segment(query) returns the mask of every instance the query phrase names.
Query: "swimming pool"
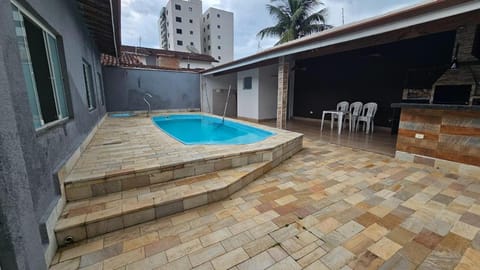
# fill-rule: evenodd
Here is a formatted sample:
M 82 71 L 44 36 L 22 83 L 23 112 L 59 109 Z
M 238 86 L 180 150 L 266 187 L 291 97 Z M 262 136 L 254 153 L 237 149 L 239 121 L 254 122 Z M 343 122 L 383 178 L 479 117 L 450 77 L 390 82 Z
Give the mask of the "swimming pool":
M 110 117 L 116 118 L 120 118 L 131 117 L 135 116 L 136 114 L 132 112 L 125 112 L 123 113 L 110 113 Z
M 181 142 L 188 145 L 199 144 L 220 144 L 224 145 L 247 144 L 254 143 L 265 139 L 275 134 L 269 131 L 264 130 L 236 122 L 226 120 L 222 124 L 222 119 L 203 115 L 193 114 L 188 115 L 178 115 L 158 116 L 152 118 L 153 122 L 162 130 L 172 137 Z

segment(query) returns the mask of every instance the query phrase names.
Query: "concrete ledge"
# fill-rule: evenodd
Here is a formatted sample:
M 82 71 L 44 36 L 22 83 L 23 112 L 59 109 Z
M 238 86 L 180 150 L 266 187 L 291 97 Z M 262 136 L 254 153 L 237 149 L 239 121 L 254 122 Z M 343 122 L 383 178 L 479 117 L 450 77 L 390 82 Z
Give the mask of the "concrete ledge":
M 437 169 L 444 173 L 452 173 L 474 177 L 480 177 L 480 167 L 472 165 L 460 163 L 452 161 L 414 154 L 409 153 L 401 151 L 396 151 L 395 158 L 401 160 L 421 164 L 436 168 Z
M 270 162 L 257 163 L 249 166 L 248 170 L 236 178 L 231 178 L 227 181 L 223 181 L 210 189 L 201 189 L 188 193 L 173 193 L 170 197 L 168 194 L 164 197 L 157 195 L 155 191 L 150 194 L 142 194 L 144 200 L 133 203 L 127 206 L 118 201 L 119 206 L 115 207 L 96 213 L 78 216 L 59 220 L 55 229 L 57 241 L 58 245 L 63 246 L 65 237 L 72 237 L 75 242 L 142 223 L 197 207 L 226 198 L 234 193 L 264 173 L 264 168 L 271 168 L 267 166 Z
M 76 202 L 71 206 L 67 205 L 64 218 L 60 219 L 57 224 L 55 229 L 58 246 L 64 245 L 65 237 L 72 237 L 75 242 L 159 218 L 217 201 L 228 197 L 293 155 L 303 148 L 302 137 L 276 147 L 268 154 L 264 153 L 261 157 L 266 159 L 232 169 L 227 169 L 220 173 L 212 173 L 220 177 L 213 183 L 209 183 L 202 187 L 199 182 L 212 180 L 208 174 L 203 177 L 187 177 L 174 182 L 179 182 L 177 187 L 171 188 L 176 192 L 168 192 L 172 185 L 167 183 L 164 190 L 157 184 L 151 186 L 150 192 L 138 194 L 135 202 L 124 192 L 118 193 Z M 69 213 L 76 205 L 80 207 L 89 205 L 94 207 L 95 203 L 105 204 L 109 198 L 116 196 L 121 199 L 109 202 L 110 208 L 90 213 L 68 217 Z M 183 189 L 182 185 L 186 186 L 194 182 L 197 188 L 193 189 Z M 73 210 L 78 212 L 83 210 Z
M 64 182 L 67 176 L 71 171 L 77 162 L 81 155 L 85 150 L 93 138 L 98 129 L 103 123 L 105 120 L 107 115 L 105 114 L 100 120 L 93 128 L 82 143 L 64 163 L 57 172 L 56 176 L 58 180 L 61 192 L 60 197 L 54 206 L 52 210 L 48 216 L 44 218 L 43 226 L 48 238 L 48 244 L 46 244 L 45 252 L 44 253 L 45 261 L 49 266 L 58 248 L 54 228 L 61 215 L 66 203 L 66 198 L 64 186 Z

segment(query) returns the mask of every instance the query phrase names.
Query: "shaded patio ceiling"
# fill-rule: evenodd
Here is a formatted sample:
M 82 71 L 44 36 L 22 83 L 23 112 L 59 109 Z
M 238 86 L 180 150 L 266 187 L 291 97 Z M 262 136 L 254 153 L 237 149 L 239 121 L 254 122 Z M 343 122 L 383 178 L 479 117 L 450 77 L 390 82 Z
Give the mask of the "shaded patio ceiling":
M 85 21 L 85 23 L 100 52 L 117 56 L 120 54 L 121 38 L 121 11 L 120 0 L 77 0 L 79 10 Z

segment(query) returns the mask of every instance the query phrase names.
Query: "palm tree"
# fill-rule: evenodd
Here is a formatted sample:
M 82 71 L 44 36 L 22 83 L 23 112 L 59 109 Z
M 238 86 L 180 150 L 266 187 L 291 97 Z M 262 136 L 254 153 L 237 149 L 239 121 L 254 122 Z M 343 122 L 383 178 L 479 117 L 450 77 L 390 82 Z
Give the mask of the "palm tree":
M 267 36 L 279 37 L 280 39 L 275 45 L 281 44 L 292 40 L 306 36 L 313 33 L 322 31 L 333 27 L 325 24 L 326 7 L 314 12 L 314 10 L 319 6 L 323 6 L 324 4 L 318 0 L 271 0 L 271 4 L 266 5 L 268 11 L 277 21 L 276 25 L 261 30 L 257 35 L 262 39 Z M 272 5 L 276 3 L 278 5 Z

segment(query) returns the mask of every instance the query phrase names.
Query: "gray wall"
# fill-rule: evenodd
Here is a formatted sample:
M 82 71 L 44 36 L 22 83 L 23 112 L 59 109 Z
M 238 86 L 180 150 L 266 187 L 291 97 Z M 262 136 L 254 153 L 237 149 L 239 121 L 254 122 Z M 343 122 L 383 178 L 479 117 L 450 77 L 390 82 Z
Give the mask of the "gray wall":
M 47 240 L 40 233 L 42 222 L 51 212 L 59 197 L 59 189 L 58 182 L 54 175 L 58 169 L 80 144 L 105 113 L 105 107 L 101 105 L 97 90 L 97 109 L 90 112 L 87 107 L 85 89 L 82 70 L 82 59 L 88 60 L 94 72 L 101 72 L 99 53 L 89 35 L 78 12 L 76 1 L 50 0 L 47 6 L 44 0 L 19 1 L 54 32 L 60 42 L 60 53 L 64 55 L 64 77 L 71 118 L 64 123 L 39 132 L 35 131 L 27 97 L 27 93 L 20 62 L 19 52 L 16 42 L 10 1 L 0 1 L 0 24 L 3 28 L 0 32 L 0 105 L 2 117 L 0 123 L 0 174 L 0 235 L 2 240 L 0 244 L 0 266 L 4 269 L 44 269 L 45 265 L 39 264 L 43 259 L 43 246 Z
M 125 68 L 113 67 L 104 67 L 104 81 L 107 104 L 107 109 L 109 112 L 122 111 L 144 111 L 148 109 L 143 99 L 145 93 L 148 92 L 152 94 L 153 98 L 149 99 L 152 110 L 181 109 L 200 109 L 200 75 L 196 73 L 159 70 Z

